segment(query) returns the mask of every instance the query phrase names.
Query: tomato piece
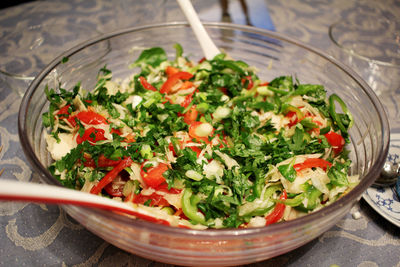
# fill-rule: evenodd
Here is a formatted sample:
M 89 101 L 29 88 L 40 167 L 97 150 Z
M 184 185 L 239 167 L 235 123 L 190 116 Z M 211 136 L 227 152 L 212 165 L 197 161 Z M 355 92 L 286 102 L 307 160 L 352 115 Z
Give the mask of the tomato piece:
M 295 164 L 293 167 L 298 172 L 304 169 L 309 168 L 314 168 L 319 167 L 326 171 L 326 170 L 328 166 L 331 167 L 332 165 L 332 163 L 323 159 L 317 158 L 308 158 L 302 163 Z
M 198 114 L 198 110 L 197 112 L 196 107 L 194 104 L 184 115 L 184 122 L 188 124 L 189 125 L 195 121 L 196 121 Z
M 145 204 L 149 206 L 169 206 L 169 205 L 168 201 L 164 199 L 162 195 L 160 195 L 155 192 L 150 195 L 146 195 L 140 194 L 135 196 L 133 200 L 133 203 L 140 204 Z
M 96 125 L 101 124 L 108 124 L 107 120 L 101 115 L 93 111 L 89 110 L 85 111 L 83 111 L 79 112 L 76 116 L 80 121 L 86 124 Z
M 172 188 L 168 189 L 168 184 L 166 183 L 164 183 L 162 184 L 155 189 L 158 191 L 165 192 L 171 194 L 177 194 L 181 193 L 182 189 L 180 189 Z
M 59 110 L 57 113 L 57 116 L 58 114 L 61 118 L 61 116 L 68 117 L 69 113 L 68 110 L 70 106 L 69 104 L 67 105 L 66 105 L 60 109 Z
M 191 123 L 189 127 L 189 136 L 193 138 L 198 140 L 202 140 L 207 143 L 210 143 L 208 136 L 211 136 L 212 136 L 214 132 L 214 128 L 211 133 L 207 136 L 199 136 L 196 134 L 196 130 L 199 126 L 203 124 L 204 123 L 197 121 L 195 121 Z
M 345 144 L 345 140 L 344 139 L 341 135 L 335 132 L 331 131 L 330 131 L 324 135 L 326 138 L 328 142 L 332 147 L 335 154 L 339 154 L 342 151 Z
M 163 175 L 164 172 L 168 170 L 168 165 L 164 163 L 160 163 L 156 166 L 155 167 L 151 167 L 145 170 L 144 167 L 146 163 L 147 162 L 144 162 L 141 167 L 141 175 L 143 180 L 148 187 L 156 188 L 162 184 L 166 181 Z
M 85 141 L 88 141 L 92 143 L 95 143 L 102 140 L 106 140 L 106 138 L 104 136 L 105 131 L 102 129 L 97 129 L 93 127 L 89 127 L 91 128 L 86 129 L 83 135 L 84 136 L 77 135 L 76 140 L 77 144 L 80 144 Z
M 152 85 L 142 76 L 140 76 L 139 79 L 140 82 L 143 87 L 147 90 L 153 91 L 157 91 L 157 89 Z
M 75 115 L 68 118 L 69 123 L 74 127 L 77 125 L 75 118 L 79 119 L 82 122 L 86 124 L 96 125 L 103 124 L 108 124 L 107 120 L 101 115 L 93 111 L 89 110 L 85 111 L 82 111 Z
M 84 165 L 86 167 L 94 167 L 92 168 L 99 167 L 110 167 L 115 166 L 119 164 L 121 160 L 112 160 L 107 158 L 103 155 L 100 155 L 97 161 L 97 166 L 95 160 L 88 156 L 84 155 L 85 160 Z
M 188 80 L 192 78 L 193 76 L 194 75 L 188 72 L 181 71 L 174 74 L 170 77 L 167 80 L 162 86 L 160 90 L 161 93 L 167 93 L 167 94 L 171 92 L 173 86 L 180 80 Z
M 117 176 L 113 181 L 104 187 L 104 189 L 110 196 L 115 197 L 121 197 L 124 195 L 122 194 L 125 183 L 125 181 L 119 176 Z
M 225 95 L 229 94 L 228 93 L 228 92 L 227 88 L 223 87 L 219 87 L 221 88 L 217 88 Z
M 121 171 L 127 167 L 131 166 L 133 162 L 131 158 L 127 157 L 122 160 L 121 160 L 117 166 L 116 166 L 101 179 L 91 190 L 90 193 L 95 194 L 99 194 L 103 188 L 114 180 Z
M 246 85 L 247 82 L 247 86 L 246 89 L 249 90 L 254 86 L 254 83 L 251 76 L 245 76 L 241 81 L 243 86 Z
M 181 71 L 180 70 L 180 69 L 177 68 L 172 66 L 167 66 L 165 70 L 165 72 L 167 75 L 167 77 L 170 77 L 175 74 Z
M 276 204 L 273 211 L 265 217 L 266 219 L 266 225 L 272 224 L 278 222 L 283 216 L 285 209 L 285 205 L 282 203 L 276 203 Z M 284 190 L 281 195 L 279 200 L 283 200 L 287 199 L 287 195 L 286 190 Z

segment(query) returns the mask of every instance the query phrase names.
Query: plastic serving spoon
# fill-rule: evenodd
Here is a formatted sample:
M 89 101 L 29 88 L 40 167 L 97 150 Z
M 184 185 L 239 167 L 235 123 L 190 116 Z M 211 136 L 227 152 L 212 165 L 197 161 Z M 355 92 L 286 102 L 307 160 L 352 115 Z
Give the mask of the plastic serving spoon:
M 82 206 L 112 211 L 131 215 L 144 220 L 167 225 L 177 224 L 177 226 L 186 227 L 180 224 L 176 218 L 163 212 L 159 214 L 157 213 L 151 212 L 144 207 L 136 205 L 129 205 L 125 203 L 102 197 L 96 195 L 74 190 L 51 185 L 5 180 L 0 180 L 0 200 L 19 201 L 38 203 L 59 204 Z
M 190 0 L 177 0 L 178 4 L 179 4 L 181 9 L 186 17 L 202 49 L 206 59 L 210 60 L 220 53 L 220 51 L 214 43 L 208 34 L 201 22 Z

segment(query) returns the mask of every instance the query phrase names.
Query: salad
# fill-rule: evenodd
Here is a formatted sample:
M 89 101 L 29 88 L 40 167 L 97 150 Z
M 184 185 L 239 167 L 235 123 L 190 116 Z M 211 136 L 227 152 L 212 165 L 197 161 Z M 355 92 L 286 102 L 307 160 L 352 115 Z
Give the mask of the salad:
M 48 169 L 64 186 L 121 201 L 157 217 L 161 217 L 171 225 L 198 229 L 258 227 L 294 219 L 320 209 L 335 201 L 358 184 L 358 176 L 348 176 L 351 163 L 345 146 L 349 141 L 348 131 L 354 121 L 345 104 L 335 93 L 327 97 L 324 86 L 316 84 L 303 84 L 293 76 L 282 76 L 266 82 L 257 76 L 256 69 L 242 61 L 233 60 L 223 52 L 211 60 L 192 61 L 183 55 L 182 46 L 175 44 L 176 56 L 171 60 L 160 46 L 144 50 L 132 65 L 132 76 L 124 80 L 112 79 L 112 71 L 105 66 L 99 71 L 97 83 L 94 88 L 83 88 L 79 82 L 70 90 L 45 88 L 50 110 L 43 114 L 43 123 L 48 129 L 46 136 L 47 148 L 54 161 Z

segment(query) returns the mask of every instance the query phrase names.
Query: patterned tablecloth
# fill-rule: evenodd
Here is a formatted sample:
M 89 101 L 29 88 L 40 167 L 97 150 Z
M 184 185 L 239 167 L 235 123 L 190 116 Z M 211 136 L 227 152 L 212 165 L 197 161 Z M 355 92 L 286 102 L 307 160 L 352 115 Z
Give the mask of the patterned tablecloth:
M 0 207 L 0 266 L 169 266 L 132 255 L 107 243 L 82 227 L 57 206 L 1 202 Z M 7 43 L 8 38 L 20 30 L 43 27 L 43 31 L 50 25 L 60 25 L 70 30 L 78 25 L 86 32 L 74 37 L 74 41 L 80 41 L 98 34 L 123 27 L 162 21 L 185 20 L 174 0 L 156 0 L 152 1 L 138 0 L 75 0 L 65 1 L 38 1 L 0 10 L 0 41 L 1 69 L 8 61 L 33 75 L 56 53 L 66 49 L 65 43 L 51 46 L 40 55 L 33 55 L 36 48 L 31 46 L 25 52 L 15 43 Z M 400 266 L 400 220 L 389 216 L 400 216 L 399 199 L 391 191 L 371 189 L 368 204 L 363 198 L 352 208 L 351 212 L 331 229 L 313 241 L 291 252 L 263 262 L 251 264 L 251 266 L 330 266 L 334 264 L 341 266 Z M 329 25 L 342 18 L 363 8 L 371 3 L 382 8 L 387 16 L 400 17 L 400 1 L 388 0 L 377 3 L 365 1 L 348 0 L 247 0 L 250 23 L 258 27 L 271 28 L 301 40 L 325 51 L 330 51 L 332 44 L 328 36 Z M 0 73 L 0 144 L 2 148 L 0 155 L 0 169 L 5 169 L 0 178 L 38 182 L 38 178 L 28 165 L 19 143 L 17 125 L 17 114 L 22 97 L 10 88 L 11 81 Z M 214 0 L 198 0 L 193 2 L 203 20 L 220 20 L 247 23 L 239 1 L 231 0 L 229 6 L 230 16 L 223 16 L 219 2 Z M 400 92 L 400 90 L 380 94 L 380 97 L 387 109 L 393 134 L 400 133 L 400 119 L 398 107 Z M 400 148 L 400 136 L 394 134 L 393 147 Z M 390 155 L 391 161 L 398 161 L 398 154 L 395 148 Z M 39 48 L 46 47 L 47 43 L 36 44 Z M 357 213 L 361 214 L 360 218 L 355 219 Z M 382 207 L 386 209 L 386 213 L 382 212 Z

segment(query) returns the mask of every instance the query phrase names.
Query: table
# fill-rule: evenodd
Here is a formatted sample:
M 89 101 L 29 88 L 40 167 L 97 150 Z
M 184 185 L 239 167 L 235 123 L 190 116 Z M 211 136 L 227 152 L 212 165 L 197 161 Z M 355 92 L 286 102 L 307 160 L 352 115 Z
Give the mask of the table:
M 88 231 L 76 222 L 57 206 L 7 202 L 0 204 L 0 266 L 171 266 L 166 264 L 151 261 L 125 252 L 109 244 Z M 329 266 L 336 264 L 342 267 L 349 266 L 400 266 L 400 229 L 386 220 L 361 199 L 344 218 L 331 229 L 313 241 L 293 251 L 269 260 L 252 264 L 247 266 Z M 0 10 L 0 35 L 3 40 L 17 28 L 49 24 L 56 22 L 71 25 L 82 25 L 93 30 L 93 35 L 123 27 L 161 21 L 185 20 L 174 0 L 155 0 L 151 1 L 137 0 L 108 1 L 104 0 L 74 0 L 66 1 L 56 0 L 54 1 L 35 1 Z M 369 1 L 343 0 L 247 0 L 250 23 L 260 27 L 271 27 L 271 21 L 276 31 L 284 33 L 326 51 L 332 45 L 328 37 L 328 27 L 347 12 L 359 8 L 358 5 Z M 1 79 L 0 84 L 0 143 L 2 147 L 0 154 L 0 169 L 5 169 L 0 178 L 39 182 L 37 175 L 32 171 L 26 160 L 19 143 L 17 125 L 17 115 L 21 97 Z M 231 17 L 221 16 L 222 12 L 219 2 L 210 0 L 198 0 L 193 2 L 202 19 L 232 21 L 236 23 L 246 23 L 246 18 L 243 13 L 238 1 L 231 0 L 229 8 Z M 382 102 L 392 100 L 387 106 L 392 128 L 397 128 L 397 106 L 392 95 L 381 95 Z M 400 15 L 400 2 L 393 0 L 386 0 L 379 3 L 395 14 Z M 352 215 L 358 212 L 362 215 L 356 220 Z

